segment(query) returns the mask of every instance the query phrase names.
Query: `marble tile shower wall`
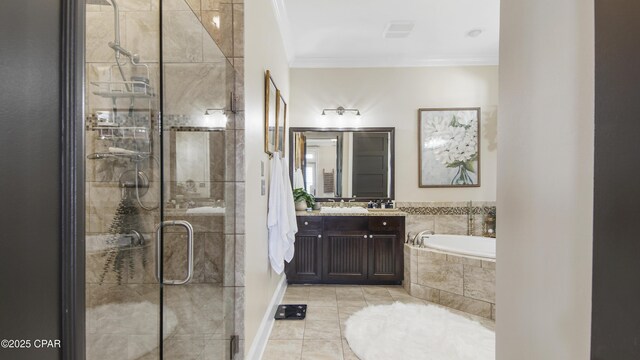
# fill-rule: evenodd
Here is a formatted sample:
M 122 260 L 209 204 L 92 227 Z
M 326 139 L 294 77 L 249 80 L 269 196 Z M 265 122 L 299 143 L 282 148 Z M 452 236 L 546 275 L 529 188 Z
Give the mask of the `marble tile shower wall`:
M 173 335 L 165 340 L 166 358 L 229 358 L 228 336 L 237 334 L 241 336 L 240 352 L 244 347 L 244 70 L 244 5 L 242 0 L 215 1 L 207 0 L 162 0 L 163 29 L 160 33 L 160 0 L 120 0 L 119 4 L 122 46 L 140 55 L 141 60 L 150 70 L 150 82 L 157 90 L 160 74 L 160 58 L 159 37 L 163 35 L 164 125 L 199 125 L 206 109 L 235 107 L 235 114 L 228 113 L 229 120 L 224 133 L 224 156 L 216 167 L 224 170 L 212 177 L 211 191 L 224 200 L 226 212 L 221 216 L 187 216 L 167 209 L 163 220 L 186 219 L 195 227 L 195 261 L 193 281 L 185 287 L 166 288 L 165 302 L 176 314 L 179 323 Z M 159 210 L 139 212 L 138 229 L 146 239 L 146 246 L 129 251 L 134 265 L 122 267 L 121 280 L 111 270 L 102 278 L 105 266 L 105 236 L 115 216 L 121 197 L 118 180 L 123 172 L 134 170 L 128 159 L 114 158 L 106 160 L 86 160 L 87 253 L 86 257 L 87 309 L 95 309 L 101 305 L 147 301 L 157 305 L 157 287 L 153 270 L 154 228 L 161 221 Z M 114 38 L 112 6 L 87 5 L 86 24 L 86 84 L 85 111 L 87 115 L 113 108 L 112 100 L 93 95 L 90 81 L 108 81 L 115 60 L 113 51 L 106 45 Z M 154 331 L 126 328 L 123 333 L 106 333 L 100 327 L 111 319 L 98 318 L 89 310 L 87 316 L 87 358 L 125 358 L 136 351 L 130 335 L 157 337 Z M 141 199 L 146 206 L 158 205 L 160 189 L 158 164 L 152 160 L 142 165 L 150 181 L 149 191 Z M 165 253 L 169 264 L 186 256 L 179 245 L 184 240 L 178 229 L 172 228 L 167 231 Z M 86 136 L 86 153 L 105 152 L 112 144 L 99 138 L 97 132 L 88 126 Z M 136 100 L 136 110 L 141 109 L 155 119 L 160 105 L 157 97 L 149 101 Z M 152 130 L 154 151 L 157 157 L 160 141 L 157 132 Z M 180 271 L 168 265 L 166 273 L 181 276 Z M 155 130 L 159 124 L 151 120 Z

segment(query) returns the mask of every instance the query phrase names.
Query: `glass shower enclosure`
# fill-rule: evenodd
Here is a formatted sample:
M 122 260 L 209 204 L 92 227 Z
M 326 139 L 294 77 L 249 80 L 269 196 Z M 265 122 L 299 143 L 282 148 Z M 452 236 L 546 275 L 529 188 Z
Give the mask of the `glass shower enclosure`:
M 236 359 L 237 335 L 235 272 L 235 113 L 237 72 L 233 65 L 233 14 L 224 3 L 193 0 L 86 0 L 85 162 L 86 174 L 86 359 Z

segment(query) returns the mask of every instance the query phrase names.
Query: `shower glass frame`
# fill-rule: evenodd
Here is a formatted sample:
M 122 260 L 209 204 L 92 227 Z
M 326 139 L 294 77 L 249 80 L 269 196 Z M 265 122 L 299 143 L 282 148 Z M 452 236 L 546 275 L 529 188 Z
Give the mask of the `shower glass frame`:
M 87 359 L 182 359 L 198 351 L 208 358 L 231 359 L 236 335 L 236 300 L 234 247 L 235 243 L 235 90 L 237 74 L 228 56 L 221 50 L 209 28 L 203 24 L 204 10 L 191 8 L 186 0 L 174 1 L 166 7 L 163 0 L 149 0 L 150 9 L 138 9 L 132 0 L 118 0 L 119 13 L 115 17 L 127 27 L 122 32 L 122 45 L 117 38 L 106 43 L 92 25 L 115 25 L 113 6 L 87 4 L 85 25 L 86 43 L 85 115 L 86 217 L 85 262 L 86 344 L 85 355 Z M 199 150 L 211 152 L 210 178 L 193 179 L 196 186 L 207 186 L 209 198 L 199 197 L 185 190 L 176 177 L 180 169 L 176 165 L 180 149 L 175 141 L 176 134 L 198 133 L 209 139 L 210 146 Z M 219 118 L 212 127 L 207 110 L 215 109 L 226 118 L 226 125 L 221 127 Z M 176 42 L 176 38 L 201 35 L 200 46 L 188 41 Z M 136 68 L 147 69 L 142 75 Z

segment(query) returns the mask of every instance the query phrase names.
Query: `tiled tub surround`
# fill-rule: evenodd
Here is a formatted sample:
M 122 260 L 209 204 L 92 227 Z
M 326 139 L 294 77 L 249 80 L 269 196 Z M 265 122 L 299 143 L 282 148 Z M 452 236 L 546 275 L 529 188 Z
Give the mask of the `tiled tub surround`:
M 477 202 L 473 201 L 469 209 L 468 202 L 397 202 L 395 207 L 399 210 L 407 213 L 407 226 L 406 230 L 407 234 L 415 234 L 423 230 L 430 230 L 437 234 L 468 235 L 469 226 L 469 215 L 472 218 L 471 235 L 479 236 L 483 236 L 484 215 L 491 211 L 496 212 L 496 207 L 495 202 Z
M 426 248 L 420 248 L 405 243 L 404 250 L 404 279 L 403 286 L 412 296 L 471 314 L 495 320 L 495 259 L 490 259 L 457 255 Z

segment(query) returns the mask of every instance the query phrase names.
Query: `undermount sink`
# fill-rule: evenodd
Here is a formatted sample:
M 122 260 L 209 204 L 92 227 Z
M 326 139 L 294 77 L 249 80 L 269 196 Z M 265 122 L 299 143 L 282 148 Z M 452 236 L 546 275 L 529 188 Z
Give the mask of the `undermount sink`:
M 353 213 L 357 214 L 368 213 L 368 209 L 361 207 L 322 207 L 320 211 L 322 213 L 337 213 L 341 214 L 348 213 Z

